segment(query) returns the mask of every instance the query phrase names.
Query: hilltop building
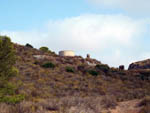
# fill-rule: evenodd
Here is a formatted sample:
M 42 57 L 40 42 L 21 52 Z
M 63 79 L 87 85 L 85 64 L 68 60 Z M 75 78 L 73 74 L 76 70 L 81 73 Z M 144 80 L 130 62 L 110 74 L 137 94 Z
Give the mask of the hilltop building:
M 75 55 L 75 53 L 71 50 L 64 50 L 59 52 L 59 56 L 65 56 L 74 57 Z

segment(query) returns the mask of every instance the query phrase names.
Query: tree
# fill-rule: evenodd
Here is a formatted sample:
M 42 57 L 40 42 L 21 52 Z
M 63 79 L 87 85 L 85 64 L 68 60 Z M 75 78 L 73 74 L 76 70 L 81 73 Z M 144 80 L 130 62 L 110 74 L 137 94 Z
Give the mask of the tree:
M 14 65 L 16 62 L 15 50 L 13 46 L 13 44 L 10 39 L 9 37 L 5 36 L 0 36 L 0 102 L 13 103 L 19 102 L 20 101 L 24 98 L 23 95 L 16 94 L 16 88 L 15 84 L 13 84 L 10 80 L 12 77 L 18 74 L 18 70 L 14 67 Z
M 16 61 L 15 50 L 11 41 L 9 37 L 5 36 L 0 36 L 0 79 L 6 79 L 8 80 L 12 75 L 13 77 L 15 73 L 16 75 L 16 69 L 12 66 L 14 65 Z

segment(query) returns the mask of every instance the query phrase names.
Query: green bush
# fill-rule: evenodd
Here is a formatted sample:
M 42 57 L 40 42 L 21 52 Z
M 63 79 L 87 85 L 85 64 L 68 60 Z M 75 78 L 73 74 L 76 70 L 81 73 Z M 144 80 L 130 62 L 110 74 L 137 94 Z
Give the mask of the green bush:
M 54 64 L 51 62 L 46 62 L 48 63 L 44 63 L 42 66 L 42 67 L 47 68 L 55 68 L 55 64 Z
M 21 102 L 23 99 L 24 101 L 25 96 L 24 98 L 24 95 L 18 94 L 20 95 L 16 95 L 10 96 L 0 97 L 0 102 L 4 102 L 10 104 L 15 104 Z
M 3 87 L 0 88 L 0 97 L 7 95 L 14 95 L 15 93 L 16 86 L 13 84 L 9 82 L 5 82 L 5 85 L 4 83 Z
M 108 65 L 103 64 L 99 64 L 95 66 L 97 68 L 95 69 L 101 70 L 106 73 L 108 72 L 110 68 L 109 67 Z
M 74 68 L 70 67 L 67 66 L 66 68 L 66 72 L 69 72 L 74 73 L 75 72 Z
M 88 71 L 89 73 L 90 74 L 94 76 L 98 76 L 98 72 L 94 70 L 90 70 Z
M 40 50 L 44 52 L 46 52 L 52 55 L 56 55 L 56 53 L 51 51 L 51 49 L 50 51 L 48 47 L 41 47 Z
M 20 101 L 24 100 L 24 95 L 20 94 L 16 94 L 16 91 L 17 87 L 13 84 L 9 82 L 8 82 L 4 84 L 2 88 L 0 88 L 0 102 L 4 102 L 10 104 L 15 104 L 20 102 Z
M 50 51 L 48 47 L 41 47 L 40 50 L 44 52 L 49 52 Z

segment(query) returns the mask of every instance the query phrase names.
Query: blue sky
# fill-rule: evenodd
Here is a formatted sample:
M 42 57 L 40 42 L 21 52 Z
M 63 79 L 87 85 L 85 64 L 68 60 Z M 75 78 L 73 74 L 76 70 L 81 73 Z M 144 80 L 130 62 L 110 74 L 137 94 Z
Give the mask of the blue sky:
M 51 19 L 55 20 L 56 19 L 62 19 L 68 17 L 78 16 L 83 14 L 92 13 L 102 13 L 106 14 L 107 13 L 119 12 L 121 11 L 110 9 L 112 10 L 108 10 L 104 9 L 99 10 L 90 4 L 85 0 L 43 0 L 2 0 L 0 1 L 1 7 L 0 13 L 1 15 L 0 28 L 1 30 L 5 29 L 10 30 L 22 30 L 31 29 L 34 27 L 38 27 L 40 26 Z
M 60 19 L 68 17 L 76 16 L 80 15 L 80 14 L 97 12 L 97 11 L 89 6 L 87 2 L 80 0 L 72 0 L 74 1 L 66 0 L 25 0 L 2 0 L 0 1 L 1 7 L 0 13 L 2 17 L 1 18 L 0 25 L 1 25 L 0 29 L 5 29 L 16 30 L 20 29 L 19 30 L 25 29 L 24 30 L 28 29 L 32 29 L 33 27 L 37 27 L 51 19 Z
M 75 51 L 78 55 L 86 56 L 87 53 L 90 53 L 92 57 L 97 59 L 112 66 L 118 66 L 123 64 L 127 67 L 130 62 L 146 59 L 150 57 L 150 50 L 149 41 L 150 43 L 149 35 L 150 22 L 149 9 L 150 1 L 146 0 L 95 0 L 31 0 L 1 0 L 0 3 L 1 7 L 0 14 L 0 34 L 10 36 L 13 42 L 21 44 L 31 43 L 34 47 L 38 48 L 42 46 L 48 46 L 52 50 L 57 51 L 64 49 L 71 49 Z

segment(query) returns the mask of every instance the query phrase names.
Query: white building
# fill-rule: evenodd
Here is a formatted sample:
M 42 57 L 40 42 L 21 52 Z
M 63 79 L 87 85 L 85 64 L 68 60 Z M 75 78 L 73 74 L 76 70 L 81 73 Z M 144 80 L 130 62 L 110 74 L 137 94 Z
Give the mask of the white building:
M 73 51 L 69 50 L 63 50 L 65 51 L 60 51 L 59 54 L 61 56 L 65 56 L 74 57 L 75 55 L 75 53 Z

